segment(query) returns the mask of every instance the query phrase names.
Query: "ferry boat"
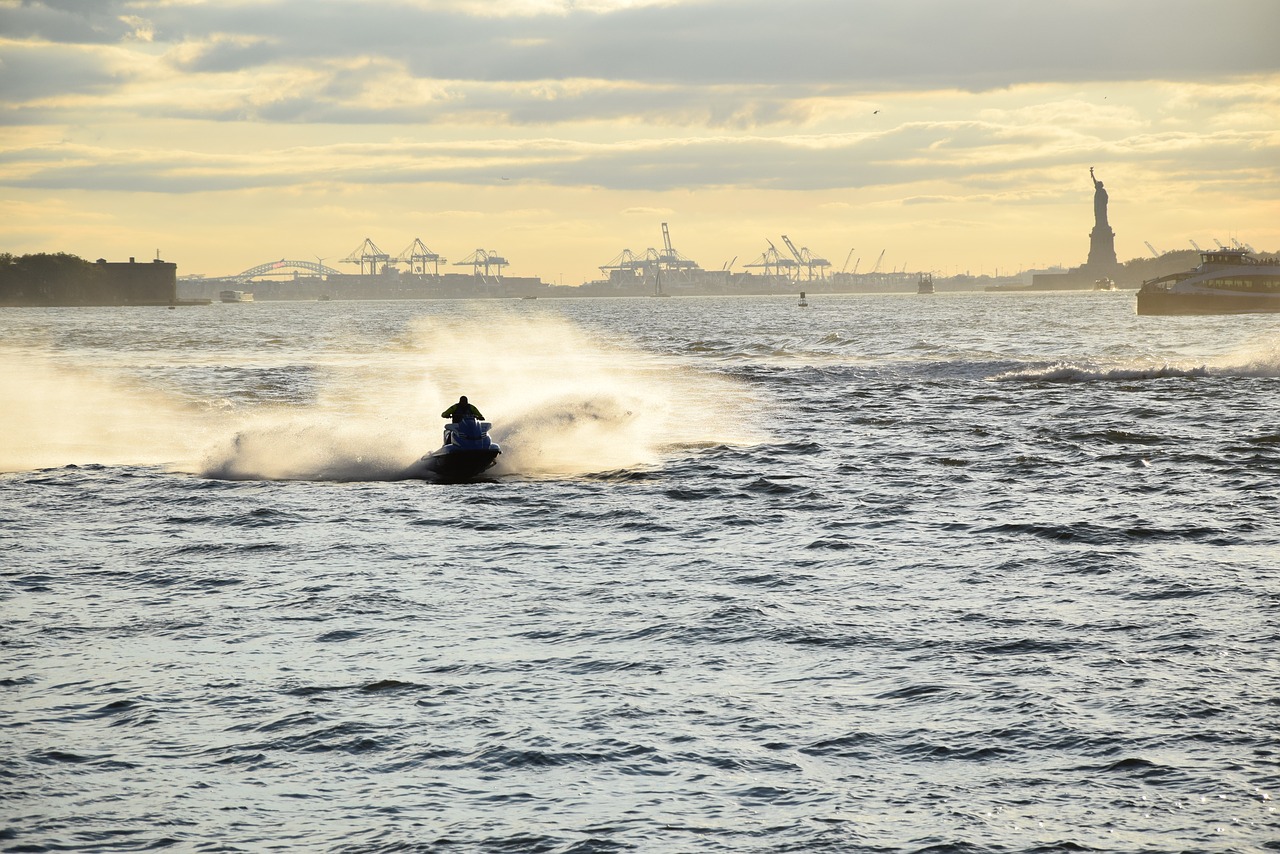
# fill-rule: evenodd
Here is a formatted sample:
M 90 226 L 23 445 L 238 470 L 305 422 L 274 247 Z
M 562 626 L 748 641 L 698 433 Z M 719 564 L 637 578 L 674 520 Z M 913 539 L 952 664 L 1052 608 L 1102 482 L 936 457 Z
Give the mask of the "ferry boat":
M 917 288 L 917 294 L 931 294 L 935 293 L 935 289 L 931 273 L 920 273 Z
M 1136 311 L 1140 315 L 1193 315 L 1280 312 L 1280 259 L 1258 259 L 1243 249 L 1220 249 L 1201 252 L 1201 264 L 1193 270 L 1169 275 L 1146 281 L 1138 291 Z
M 220 301 L 224 303 L 231 303 L 254 302 L 254 294 L 236 290 L 225 290 L 220 292 Z
M 1104 277 L 1096 280 L 1093 289 L 1096 291 L 1114 291 L 1118 289 L 1114 281 L 1108 277 Z

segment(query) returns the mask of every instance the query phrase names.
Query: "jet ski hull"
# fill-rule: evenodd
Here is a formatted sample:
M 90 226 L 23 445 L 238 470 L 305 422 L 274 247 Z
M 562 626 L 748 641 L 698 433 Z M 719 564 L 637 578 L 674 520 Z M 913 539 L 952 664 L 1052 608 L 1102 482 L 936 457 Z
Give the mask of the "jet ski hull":
M 501 449 L 488 435 L 490 424 L 469 417 L 445 426 L 445 444 L 435 451 L 424 456 L 406 473 L 404 477 L 424 479 L 448 483 L 458 483 L 472 480 L 494 465 Z
M 500 450 L 495 446 L 485 449 L 464 449 L 451 446 L 445 446 L 421 458 L 415 472 L 415 476 L 447 483 L 459 483 L 473 479 L 495 465 Z

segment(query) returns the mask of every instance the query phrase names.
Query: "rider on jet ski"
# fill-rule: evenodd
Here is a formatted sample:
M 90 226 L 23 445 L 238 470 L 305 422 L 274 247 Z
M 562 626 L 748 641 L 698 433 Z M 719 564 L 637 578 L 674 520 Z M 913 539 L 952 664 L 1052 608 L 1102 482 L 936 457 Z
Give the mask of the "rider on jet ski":
M 456 424 L 469 417 L 479 420 L 483 420 L 483 416 L 476 406 L 468 402 L 467 396 L 462 395 L 457 402 L 441 413 L 441 418 L 450 418 L 452 422 Z M 449 444 L 452 440 L 451 431 L 445 430 L 445 443 Z
M 459 398 L 458 402 L 452 405 L 443 412 L 441 418 L 451 418 L 453 423 L 457 423 L 466 417 L 473 417 L 482 421 L 484 417 L 480 412 L 477 407 L 469 403 L 467 397 L 464 395 Z

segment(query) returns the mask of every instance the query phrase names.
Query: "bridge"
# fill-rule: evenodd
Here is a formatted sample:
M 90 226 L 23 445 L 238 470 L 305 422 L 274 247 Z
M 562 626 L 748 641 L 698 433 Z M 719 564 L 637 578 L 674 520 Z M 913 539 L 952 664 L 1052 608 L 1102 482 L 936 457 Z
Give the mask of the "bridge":
M 342 275 L 341 271 L 326 266 L 316 261 L 290 260 L 283 258 L 277 261 L 268 262 L 248 269 L 232 277 L 237 281 L 246 283 L 259 277 L 293 275 L 296 271 L 301 270 L 315 275 L 328 276 Z

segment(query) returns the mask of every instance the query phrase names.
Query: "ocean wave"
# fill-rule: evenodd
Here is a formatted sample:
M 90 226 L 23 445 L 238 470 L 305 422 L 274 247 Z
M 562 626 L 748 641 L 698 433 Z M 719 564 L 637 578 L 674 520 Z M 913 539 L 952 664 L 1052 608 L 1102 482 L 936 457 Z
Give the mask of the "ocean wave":
M 1280 378 L 1280 345 L 1266 344 L 1261 346 L 1246 346 L 1226 355 L 1193 362 L 1135 360 L 1112 365 L 1060 361 L 1036 367 L 1018 367 L 996 373 L 992 378 L 997 381 L 1043 383 L 1096 383 L 1144 381 L 1181 378 Z
M 1167 364 L 1150 366 L 1130 366 L 1106 368 L 1082 366 L 1070 363 L 1059 362 L 1043 368 L 1013 370 L 995 375 L 992 379 L 1001 382 L 1054 383 L 1094 383 L 1142 381 L 1175 378 L 1201 378 L 1210 376 L 1210 369 L 1206 366 L 1185 367 Z

